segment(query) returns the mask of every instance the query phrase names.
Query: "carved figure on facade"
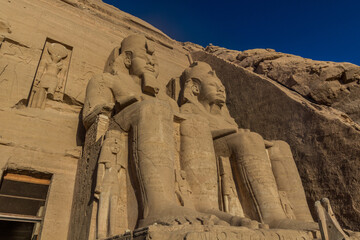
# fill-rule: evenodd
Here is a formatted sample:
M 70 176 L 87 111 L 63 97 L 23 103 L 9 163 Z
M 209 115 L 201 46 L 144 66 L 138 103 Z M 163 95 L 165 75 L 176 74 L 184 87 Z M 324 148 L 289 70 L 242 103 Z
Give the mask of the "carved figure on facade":
M 192 192 L 187 180 L 186 173 L 185 171 L 181 170 L 180 171 L 176 170 L 175 171 L 175 193 L 182 207 L 183 206 L 191 208 L 194 208 L 191 198 L 191 196 Z
M 30 96 L 28 106 L 36 108 L 44 108 L 46 99 L 61 101 L 63 96 L 70 59 L 69 60 L 71 51 L 63 45 L 59 43 L 46 41 L 45 50 L 40 61 L 39 67 L 35 77 Z
M 125 150 L 125 144 L 121 138 L 121 132 L 114 130 L 106 131 L 105 139 L 102 146 L 98 162 L 97 179 L 96 183 L 95 196 L 99 201 L 97 220 L 97 238 L 104 238 L 108 236 L 112 236 L 116 234 L 117 213 L 118 203 L 120 196 L 120 183 L 121 175 L 124 174 L 127 167 L 127 156 L 124 156 Z
M 233 215 L 245 217 L 243 207 L 240 203 L 233 175 L 232 176 L 231 164 L 228 157 L 217 156 L 218 166 L 219 192 L 221 193 L 220 202 L 220 208 L 224 211 Z

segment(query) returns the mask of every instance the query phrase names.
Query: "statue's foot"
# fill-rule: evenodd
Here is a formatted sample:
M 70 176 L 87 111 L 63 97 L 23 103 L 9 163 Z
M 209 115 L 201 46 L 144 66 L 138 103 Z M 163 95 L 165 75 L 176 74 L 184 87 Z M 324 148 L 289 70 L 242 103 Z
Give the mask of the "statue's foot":
M 141 220 L 139 224 L 141 228 L 142 227 L 148 226 L 156 223 L 157 224 L 169 226 L 174 225 L 183 225 L 187 224 L 196 225 L 221 225 L 228 226 L 229 224 L 215 216 L 210 214 L 204 214 L 192 209 L 184 207 L 176 206 L 172 206 L 174 207 L 165 208 L 158 211 L 154 211 L 154 213 L 150 213 L 147 217 Z
M 270 228 L 275 229 L 286 229 L 299 230 L 303 230 L 314 231 L 319 230 L 319 226 L 318 223 L 314 222 L 306 222 L 298 220 L 286 219 L 282 219 L 280 220 L 275 220 L 273 221 L 269 224 Z
M 252 229 L 269 229 L 269 225 L 264 223 L 259 223 L 258 221 L 252 220 L 248 218 L 244 217 L 233 216 L 231 219 L 230 224 L 232 226 L 243 226 Z
M 243 226 L 252 229 L 259 229 L 260 227 L 260 223 L 254 220 L 252 220 L 248 218 L 243 217 L 233 216 L 230 221 L 230 225 L 233 226 Z

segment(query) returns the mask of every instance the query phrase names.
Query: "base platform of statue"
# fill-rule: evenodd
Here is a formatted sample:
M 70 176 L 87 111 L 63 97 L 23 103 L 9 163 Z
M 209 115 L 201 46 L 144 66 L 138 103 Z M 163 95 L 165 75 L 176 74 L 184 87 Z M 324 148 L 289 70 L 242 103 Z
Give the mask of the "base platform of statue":
M 152 225 L 148 227 L 139 229 L 120 235 L 108 238 L 105 240 L 145 240 L 149 239 L 156 240 L 165 240 L 169 239 L 174 240 L 288 240 L 286 239 L 297 240 L 320 239 L 320 232 L 274 229 L 260 229 L 254 230 L 244 227 L 219 226 L 189 225 L 164 226 L 160 225 Z

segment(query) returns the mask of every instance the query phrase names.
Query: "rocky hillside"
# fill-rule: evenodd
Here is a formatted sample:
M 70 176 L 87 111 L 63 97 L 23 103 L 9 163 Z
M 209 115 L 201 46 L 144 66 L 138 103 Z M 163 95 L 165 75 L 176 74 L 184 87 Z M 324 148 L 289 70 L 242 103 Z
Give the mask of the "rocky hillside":
M 233 63 L 277 82 L 298 93 L 308 100 L 318 104 L 330 106 L 343 112 L 356 122 L 360 123 L 360 67 L 350 63 L 340 63 L 324 61 L 317 61 L 301 57 L 294 55 L 277 52 L 272 49 L 256 49 L 241 51 L 230 50 L 220 47 L 209 45 L 205 50 L 210 53 Z

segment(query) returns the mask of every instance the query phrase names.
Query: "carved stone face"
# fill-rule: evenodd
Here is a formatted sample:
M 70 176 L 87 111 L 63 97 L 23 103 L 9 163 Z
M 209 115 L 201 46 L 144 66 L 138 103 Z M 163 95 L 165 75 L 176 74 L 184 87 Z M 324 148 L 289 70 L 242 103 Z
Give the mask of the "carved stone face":
M 136 49 L 132 51 L 131 62 L 131 64 L 129 70 L 130 74 L 135 75 L 140 77 L 144 74 L 150 74 L 154 75 L 155 79 L 157 77 L 159 73 L 159 69 L 158 64 L 156 57 L 153 52 L 149 51 L 145 46 L 142 48 L 136 48 Z
M 201 82 L 200 93 L 198 97 L 198 98 L 200 102 L 210 104 L 208 105 L 215 104 L 221 106 L 225 104 L 226 98 L 225 88 L 218 77 L 216 75 L 214 71 L 210 71 L 204 76 L 202 76 Z
M 60 62 L 60 60 L 65 59 L 67 57 L 68 53 L 66 49 L 63 45 L 57 43 L 53 43 L 48 46 L 48 52 L 53 62 L 56 63 Z
M 128 69 L 130 74 L 140 77 L 147 74 L 153 75 L 156 79 L 159 73 L 159 69 L 157 60 L 154 52 L 155 50 L 153 45 L 142 35 L 131 35 L 124 39 L 121 46 L 121 50 L 122 54 L 125 54 L 125 64 Z
M 210 65 L 204 62 L 198 61 L 195 62 L 188 68 L 182 73 L 181 79 L 184 89 L 184 98 L 193 102 L 195 97 L 197 101 L 199 101 L 203 106 L 210 105 L 217 105 L 221 107 L 225 104 L 226 98 L 225 88 Z

